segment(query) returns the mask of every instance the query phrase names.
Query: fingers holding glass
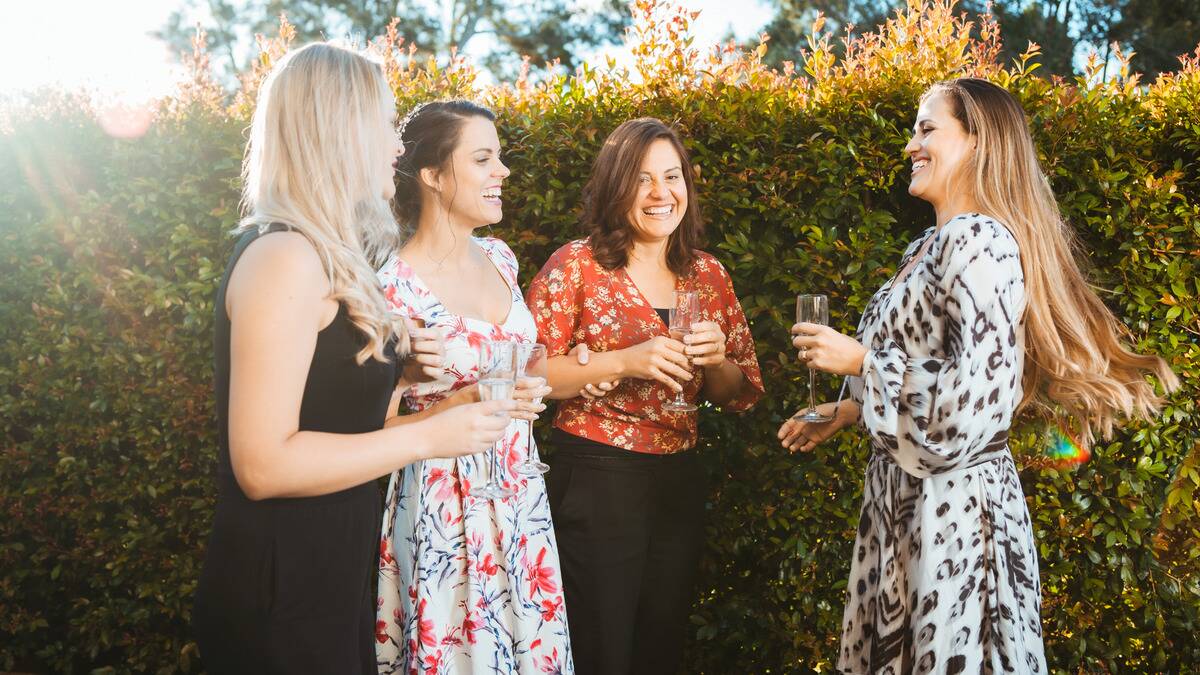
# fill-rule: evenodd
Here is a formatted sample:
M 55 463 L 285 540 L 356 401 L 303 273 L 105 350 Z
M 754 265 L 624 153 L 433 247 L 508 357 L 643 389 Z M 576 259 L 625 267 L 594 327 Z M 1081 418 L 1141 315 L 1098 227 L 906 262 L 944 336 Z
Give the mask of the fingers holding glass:
M 551 393 L 552 388 L 547 385 L 545 378 L 523 375 L 519 375 L 516 380 L 513 397 L 517 404 L 516 409 L 511 416 L 517 419 L 528 421 L 535 421 L 546 408 L 543 399 Z
M 540 408 L 538 412 L 545 407 L 541 402 L 543 396 L 549 395 L 551 388 L 546 385 L 548 374 L 548 354 L 545 346 L 537 343 L 522 343 L 517 345 L 518 376 L 521 380 L 531 382 L 534 386 L 530 386 L 531 404 Z M 534 457 L 533 426 L 533 418 L 525 418 L 527 422 L 526 451 L 526 458 L 514 466 L 514 471 L 521 475 L 529 477 L 540 475 L 549 471 L 549 466 Z M 541 393 L 533 396 L 533 391 Z M 587 354 L 585 346 L 583 354 Z
M 693 325 L 700 321 L 699 302 L 698 292 L 691 290 L 675 290 L 673 306 L 669 310 L 668 329 L 672 339 L 682 344 L 691 333 Z M 684 386 L 678 385 L 675 398 L 663 405 L 664 410 L 675 412 L 691 412 L 698 409 L 695 405 L 684 399 Z M 659 368 L 674 373 L 677 379 L 692 379 L 691 374 L 671 362 Z M 688 366 L 692 362 L 688 359 Z
M 685 352 L 691 359 L 693 364 L 704 367 L 718 365 L 725 360 L 725 344 L 726 338 L 719 325 L 714 322 L 706 321 L 693 324 L 693 333 L 685 339 L 686 347 Z
M 512 400 L 518 372 L 518 356 L 516 343 L 507 341 L 484 341 L 478 349 L 479 365 L 479 375 L 478 384 L 481 401 Z M 486 485 L 474 487 L 470 492 L 473 497 L 493 499 L 503 499 L 516 494 L 514 490 L 504 487 L 498 479 L 498 470 L 496 458 L 498 454 L 494 443 L 490 450 L 488 460 L 489 468 L 489 479 Z
M 405 378 L 411 381 L 428 381 L 436 379 L 441 376 L 445 358 L 445 349 L 444 336 L 440 329 L 431 327 L 424 327 L 408 322 L 406 326 L 409 336 L 409 357 L 405 366 Z
M 793 328 L 793 332 L 806 330 L 811 332 L 803 332 L 792 341 L 802 351 L 801 359 L 809 366 L 809 409 L 792 418 L 799 421 L 814 423 L 828 422 L 832 419 L 816 410 L 815 397 L 815 371 L 811 366 L 811 356 L 808 351 L 815 344 L 811 337 L 821 327 L 829 324 L 828 297 L 822 294 L 802 294 L 797 296 L 796 305 L 796 324 Z M 811 326 L 804 326 L 799 324 L 816 324 Z

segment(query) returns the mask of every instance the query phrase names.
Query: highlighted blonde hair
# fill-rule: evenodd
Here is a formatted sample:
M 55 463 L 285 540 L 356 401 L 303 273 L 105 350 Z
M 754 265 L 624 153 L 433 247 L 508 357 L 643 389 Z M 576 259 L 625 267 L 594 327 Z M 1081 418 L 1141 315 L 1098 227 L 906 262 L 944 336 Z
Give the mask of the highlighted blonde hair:
M 260 90 L 243 164 L 243 217 L 238 231 L 282 222 L 306 237 L 318 253 L 331 286 L 330 298 L 344 304 L 351 323 L 363 334 L 366 343 L 356 357 L 360 364 L 373 357 L 383 362 L 385 344 L 398 337 L 397 352 L 408 352 L 407 336 L 402 323 L 395 320 L 388 310 L 375 270 L 397 246 L 399 231 L 388 201 L 384 199 L 385 174 L 381 169 L 392 161 L 387 152 L 394 147 L 391 117 L 394 101 L 380 65 L 353 51 L 325 43 L 314 43 L 286 54 L 274 67 Z
M 1024 318 L 1027 357 L 1023 378 L 1024 396 L 1021 407 L 1032 403 L 1048 408 L 1057 405 L 1076 421 L 1083 444 L 1091 443 L 1097 431 L 1108 439 L 1119 416 L 1149 420 L 1163 403 L 1144 375 L 1153 374 L 1167 394 L 1177 389 L 1180 381 L 1161 357 L 1133 352 L 1124 342 L 1129 333 L 1088 284 L 1076 261 L 1074 233 L 1062 218 L 1047 178 L 1041 170 L 1023 108 L 1007 90 L 981 79 L 961 78 L 935 84 L 922 98 L 943 94 L 955 117 L 976 141 L 975 153 L 964 170 L 979 210 L 1007 224 L 1020 248 L 1027 302 Z

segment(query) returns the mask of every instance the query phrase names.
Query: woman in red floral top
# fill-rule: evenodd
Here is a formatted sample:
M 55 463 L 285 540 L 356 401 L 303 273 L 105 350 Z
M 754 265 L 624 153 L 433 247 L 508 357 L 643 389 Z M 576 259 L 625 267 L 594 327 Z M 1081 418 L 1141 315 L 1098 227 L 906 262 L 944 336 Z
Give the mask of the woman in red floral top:
M 701 398 L 735 412 L 749 408 L 764 392 L 753 341 L 727 272 L 714 257 L 697 249 L 703 232 L 688 154 L 676 132 L 658 120 L 645 118 L 622 123 L 604 142 L 585 192 L 584 221 L 591 230 L 589 239 L 569 243 L 556 251 L 531 284 L 527 301 L 550 354 L 549 378 L 554 398 L 563 399 L 554 422 L 552 467 L 547 484 L 563 572 L 572 648 L 578 674 L 673 673 L 678 670 L 698 560 L 703 545 L 704 477 L 695 457 L 697 414 L 666 411 L 663 406 L 680 391 L 693 403 Z M 702 317 L 684 343 L 669 338 L 666 320 L 676 290 L 697 290 Z M 567 353 L 582 344 L 593 354 L 585 366 Z M 617 382 L 610 392 L 594 387 L 597 382 Z

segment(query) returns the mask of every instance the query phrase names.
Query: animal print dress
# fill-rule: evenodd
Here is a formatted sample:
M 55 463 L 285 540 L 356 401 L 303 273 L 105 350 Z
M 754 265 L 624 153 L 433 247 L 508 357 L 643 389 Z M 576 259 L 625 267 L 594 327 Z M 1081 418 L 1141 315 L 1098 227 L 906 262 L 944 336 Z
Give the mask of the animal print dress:
M 1007 440 L 1013 413 L 1022 396 L 1024 284 L 1018 246 L 1006 228 L 986 215 L 958 215 L 936 231 L 932 228 L 908 248 L 901 269 L 932 235 L 930 247 L 904 280 L 890 280 L 868 303 L 857 336 L 869 350 L 861 377 L 850 378 L 852 397 L 862 405 L 862 422 L 873 446 L 864 484 L 864 501 L 853 555 L 838 666 L 843 673 L 1046 673 L 1040 618 L 1040 583 L 1030 519 Z

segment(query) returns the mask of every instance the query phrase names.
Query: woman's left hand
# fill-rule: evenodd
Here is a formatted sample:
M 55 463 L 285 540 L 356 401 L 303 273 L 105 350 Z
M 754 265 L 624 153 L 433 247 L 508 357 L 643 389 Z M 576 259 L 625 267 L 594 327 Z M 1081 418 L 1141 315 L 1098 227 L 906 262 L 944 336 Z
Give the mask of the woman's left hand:
M 411 320 L 406 320 L 410 341 L 410 354 L 404 365 L 403 372 L 404 381 L 411 384 L 432 381 L 441 376 L 445 355 L 445 345 L 444 336 L 440 329 L 420 326 Z
M 833 374 L 857 376 L 861 374 L 864 360 L 868 350 L 854 338 L 845 335 L 827 326 L 810 323 L 798 323 L 792 326 L 791 333 L 795 336 L 791 342 L 799 351 L 799 360 L 810 368 Z
M 545 379 L 538 377 L 520 377 L 516 379 L 516 383 L 513 393 L 513 398 L 517 403 L 517 408 L 510 413 L 512 418 L 530 421 L 538 420 L 538 414 L 546 410 L 546 406 L 541 400 L 552 392 L 552 388 L 547 385 Z
M 718 323 L 711 321 L 692 323 L 692 333 L 684 337 L 685 353 L 692 358 L 692 363 L 697 366 L 719 366 L 724 362 L 726 351 L 726 337 Z

